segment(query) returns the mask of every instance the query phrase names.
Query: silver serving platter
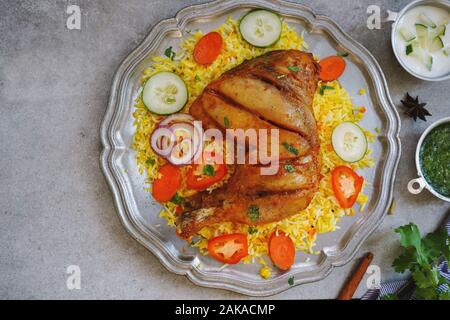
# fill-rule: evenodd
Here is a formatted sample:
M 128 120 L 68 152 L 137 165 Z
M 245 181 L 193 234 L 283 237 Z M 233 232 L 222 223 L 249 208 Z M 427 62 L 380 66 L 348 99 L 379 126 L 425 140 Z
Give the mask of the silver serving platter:
M 225 289 L 253 296 L 266 296 L 276 294 L 289 288 L 288 279 L 293 276 L 295 280 L 294 285 L 321 280 L 329 274 L 334 267 L 343 265 L 350 261 L 364 241 L 381 222 L 391 204 L 394 179 L 400 154 L 400 121 L 389 95 L 386 80 L 376 60 L 365 48 L 350 37 L 330 18 L 316 14 L 307 6 L 281 1 L 259 0 L 220 0 L 188 7 L 180 11 L 175 18 L 167 19 L 158 23 L 139 46 L 121 63 L 114 77 L 108 107 L 101 128 L 103 150 L 101 154 L 101 166 L 112 191 L 119 216 L 126 230 L 140 243 L 152 252 L 168 270 L 177 274 L 185 275 L 194 283 L 202 286 Z M 299 32 L 306 30 L 305 39 L 310 46 L 310 50 L 320 57 L 335 54 L 337 50 L 348 52 L 346 73 L 339 80 L 350 94 L 354 105 L 365 105 L 368 109 L 362 126 L 370 130 L 381 129 L 380 135 L 371 146 L 376 163 L 375 167 L 364 170 L 363 175 L 370 185 L 365 189 L 370 198 L 364 211 L 341 219 L 338 230 L 318 236 L 316 248 L 320 253 L 315 255 L 298 252 L 294 266 L 287 272 L 274 271 L 272 278 L 264 280 L 258 275 L 260 264 L 236 265 L 223 268 L 221 264 L 206 256 L 202 256 L 196 249 L 187 246 L 176 236 L 174 228 L 166 225 L 165 220 L 159 217 L 161 206 L 152 199 L 150 194 L 144 190 L 146 178 L 138 173 L 135 153 L 131 147 L 134 131 L 133 120 L 134 100 L 138 93 L 142 72 L 152 63 L 150 58 L 162 54 L 165 48 L 173 46 L 175 50 L 180 39 L 187 36 L 185 31 L 200 28 L 205 33 L 219 26 L 230 16 L 236 19 L 249 10 L 256 7 L 269 9 L 277 12 Z M 357 95 L 359 88 L 366 88 L 366 95 Z

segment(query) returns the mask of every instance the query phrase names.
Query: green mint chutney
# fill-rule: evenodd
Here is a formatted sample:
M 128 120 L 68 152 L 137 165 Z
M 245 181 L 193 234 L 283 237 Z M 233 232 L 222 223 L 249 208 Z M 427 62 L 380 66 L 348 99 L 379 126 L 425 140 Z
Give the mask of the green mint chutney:
M 424 140 L 421 147 L 419 155 L 421 168 L 423 174 L 426 180 L 433 188 L 437 192 L 449 198 L 450 194 L 450 123 L 444 123 L 431 130 Z

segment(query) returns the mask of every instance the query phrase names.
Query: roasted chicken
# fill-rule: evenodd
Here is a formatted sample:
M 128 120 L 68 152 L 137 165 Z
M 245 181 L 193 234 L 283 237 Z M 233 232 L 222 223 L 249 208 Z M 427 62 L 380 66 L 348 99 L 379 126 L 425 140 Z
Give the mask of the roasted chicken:
M 209 84 L 192 105 L 190 109 L 191 116 L 202 121 L 204 128 L 216 128 L 224 132 L 228 129 L 267 129 L 270 136 L 270 129 L 279 129 L 279 170 L 273 175 L 261 175 L 261 163 L 229 165 L 232 174 L 221 186 L 211 191 L 200 192 L 187 199 L 183 211 L 177 219 L 178 234 L 185 239 L 189 238 L 205 226 L 221 222 L 228 222 L 258 225 L 277 221 L 298 213 L 309 205 L 320 181 L 320 162 L 318 158 L 319 145 L 317 129 L 312 107 L 313 99 L 317 86 L 319 68 L 311 54 L 296 50 L 271 51 L 259 57 L 245 62 L 223 74 L 219 79 Z M 244 146 L 249 153 L 251 141 L 246 141 Z M 271 153 L 270 137 L 265 148 Z M 260 148 L 264 142 L 259 141 L 253 150 Z

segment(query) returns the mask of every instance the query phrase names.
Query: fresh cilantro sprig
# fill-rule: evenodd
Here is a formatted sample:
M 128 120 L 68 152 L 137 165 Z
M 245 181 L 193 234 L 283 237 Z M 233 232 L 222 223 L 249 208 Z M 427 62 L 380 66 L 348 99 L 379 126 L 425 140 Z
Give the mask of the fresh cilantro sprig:
M 326 89 L 327 90 L 334 90 L 334 87 L 325 85 L 321 85 L 320 89 L 319 91 L 320 95 L 324 95 Z
M 171 45 L 170 47 L 166 48 L 164 52 L 165 57 L 166 56 L 173 61 L 175 57 L 176 54 L 172 49 Z
M 298 155 L 299 153 L 298 149 L 293 146 L 287 142 L 283 142 L 282 144 L 287 150 L 289 152 L 295 155 Z
M 450 291 L 442 292 L 437 291 L 438 286 L 445 284 L 450 285 L 450 281 L 441 276 L 438 269 L 438 265 L 442 257 L 449 261 L 450 259 L 450 237 L 445 229 L 442 228 L 422 238 L 418 228 L 415 224 L 411 223 L 395 229 L 395 232 L 400 235 L 400 244 L 404 250 L 399 257 L 395 259 L 392 265 L 396 272 L 402 273 L 409 270 L 416 287 L 415 293 L 417 298 L 422 299 L 439 299 L 446 300 L 450 299 Z
M 250 220 L 254 221 L 259 219 L 260 216 L 259 207 L 255 205 L 250 205 L 247 210 L 247 214 Z
M 203 175 L 208 176 L 215 176 L 216 174 L 214 167 L 215 166 L 209 165 L 211 164 L 206 164 L 203 168 Z

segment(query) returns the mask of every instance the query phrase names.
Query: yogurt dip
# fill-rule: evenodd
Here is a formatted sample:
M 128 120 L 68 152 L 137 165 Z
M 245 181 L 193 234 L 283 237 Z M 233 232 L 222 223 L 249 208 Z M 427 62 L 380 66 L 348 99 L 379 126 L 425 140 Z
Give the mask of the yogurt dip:
M 398 58 L 409 69 L 419 75 L 430 78 L 440 77 L 450 73 L 450 10 L 432 5 L 420 5 L 407 11 L 398 21 L 395 33 L 394 49 Z

